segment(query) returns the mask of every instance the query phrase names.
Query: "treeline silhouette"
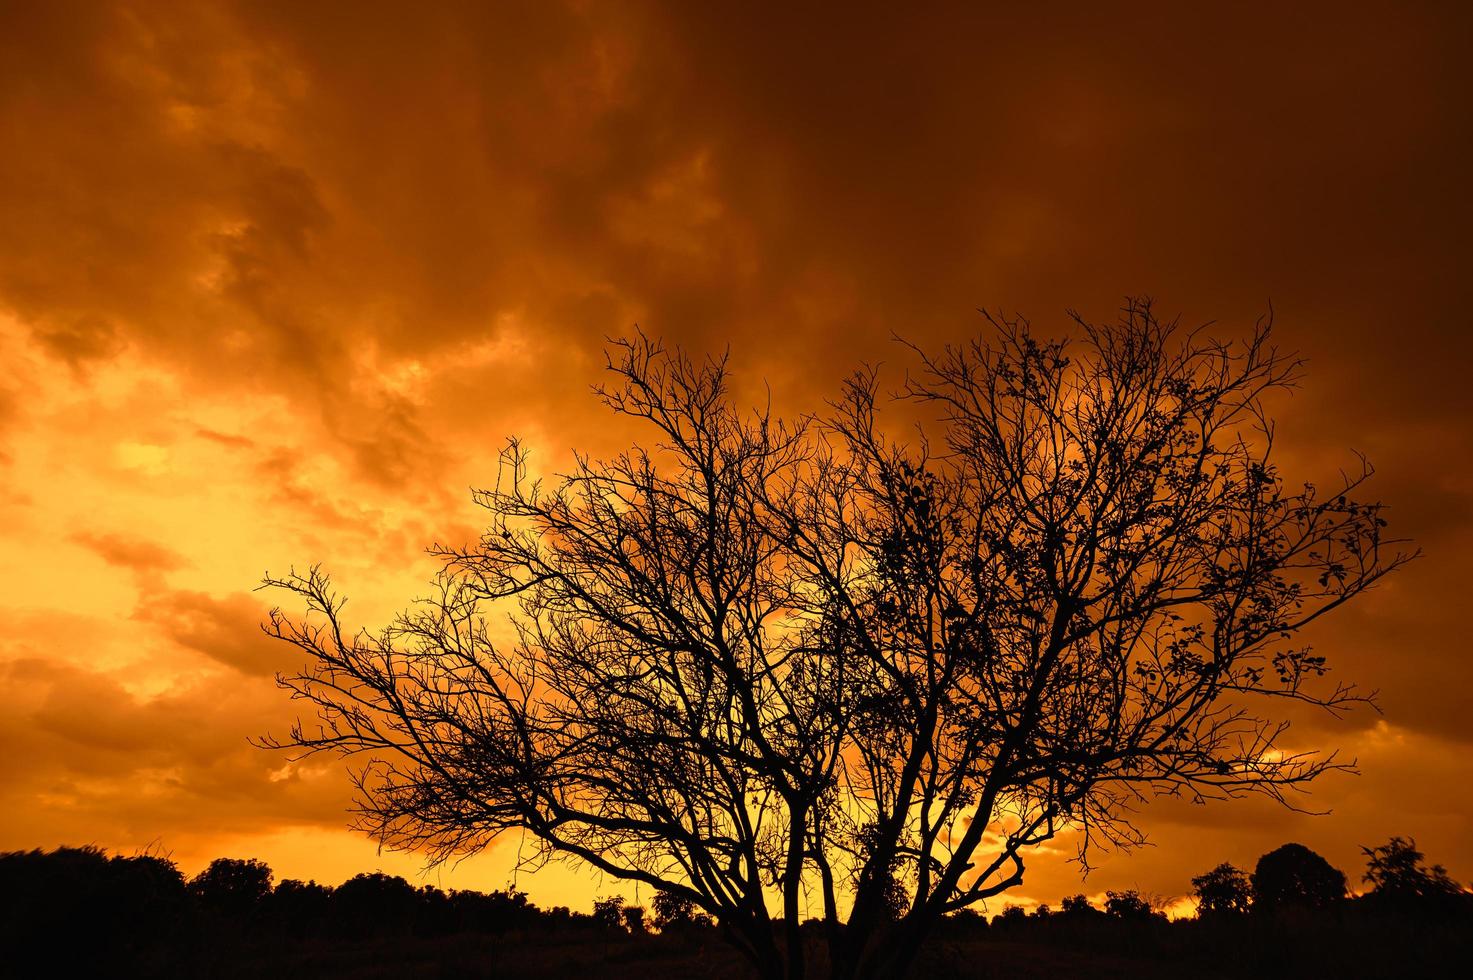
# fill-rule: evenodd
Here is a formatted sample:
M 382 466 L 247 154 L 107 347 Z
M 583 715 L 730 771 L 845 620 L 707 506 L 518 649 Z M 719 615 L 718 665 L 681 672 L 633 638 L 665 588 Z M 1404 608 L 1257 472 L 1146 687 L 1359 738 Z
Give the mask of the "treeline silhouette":
M 747 967 L 714 938 L 715 925 L 677 896 L 657 892 L 648 910 L 617 895 L 600 898 L 589 913 L 538 907 L 512 886 L 500 891 L 446 890 L 378 872 L 358 875 L 335 887 L 292 879 L 276 882 L 269 866 L 259 860 L 219 858 L 190 880 L 162 854 L 116 855 L 90 846 L 0 853 L 0 972 L 13 976 L 416 976 L 433 977 L 558 976 L 593 968 L 602 976 L 743 976 Z M 1365 892 L 1351 895 L 1345 874 L 1307 847 L 1292 842 L 1262 856 L 1251 872 L 1223 863 L 1191 879 L 1197 916 L 1169 922 L 1158 899 L 1133 890 L 1108 892 L 1101 907 L 1080 894 L 1029 911 L 1012 904 L 991 917 L 973 910 L 951 916 L 926 949 L 916 975 L 952 977 L 1033 976 L 1403 976 L 1457 974 L 1459 963 L 1473 967 L 1473 894 L 1424 857 L 1410 838 L 1394 837 L 1384 845 L 1366 849 Z M 824 957 L 817 919 L 804 924 L 809 957 Z

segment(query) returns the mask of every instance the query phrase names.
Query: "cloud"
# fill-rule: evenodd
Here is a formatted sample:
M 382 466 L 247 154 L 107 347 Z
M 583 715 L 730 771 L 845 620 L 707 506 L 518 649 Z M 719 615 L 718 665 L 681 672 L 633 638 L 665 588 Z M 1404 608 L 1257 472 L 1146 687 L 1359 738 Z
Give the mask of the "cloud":
M 111 565 L 121 567 L 142 575 L 148 575 L 171 571 L 187 566 L 188 562 L 183 556 L 161 544 L 124 534 L 101 532 L 79 531 L 71 535 L 71 540 L 93 552 Z
M 140 842 L 162 837 L 224 833 L 300 824 L 341 826 L 348 795 L 339 777 L 323 778 L 339 768 L 289 767 L 283 757 L 248 745 L 246 736 L 285 724 L 287 716 L 271 684 L 224 671 L 182 682 L 153 697 L 133 695 L 117 676 L 31 657 L 0 663 L 9 708 L 0 722 L 0 738 L 8 748 L 0 762 L 0 803 L 12 816 L 3 829 L 3 846 L 28 846 L 26 842 L 132 838 Z
M 270 678 L 279 671 L 291 670 L 301 658 L 287 644 L 267 638 L 259 627 L 267 619 L 268 609 L 250 595 L 240 593 L 219 599 L 198 591 L 177 590 L 150 594 L 144 598 L 135 616 L 158 627 L 172 640 L 217 662 L 247 675 Z

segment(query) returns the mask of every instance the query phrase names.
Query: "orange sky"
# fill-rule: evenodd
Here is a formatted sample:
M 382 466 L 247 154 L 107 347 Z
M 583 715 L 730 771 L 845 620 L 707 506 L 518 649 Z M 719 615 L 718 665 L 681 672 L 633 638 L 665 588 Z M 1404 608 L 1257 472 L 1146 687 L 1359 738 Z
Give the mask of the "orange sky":
M 255 630 L 270 598 L 251 592 L 263 571 L 322 560 L 353 599 L 350 612 L 372 625 L 416 594 L 430 567 L 418 549 L 475 530 L 466 487 L 491 480 L 501 437 L 518 432 L 555 467 L 571 448 L 613 444 L 588 390 L 606 337 L 642 327 L 700 351 L 730 343 L 742 379 L 769 379 L 783 408 L 814 409 L 860 356 L 904 363 L 890 332 L 932 344 L 979 330 L 978 305 L 1027 313 L 1039 327 L 1062 325 L 1064 307 L 1110 319 L 1124 293 L 1153 293 L 1159 308 L 1239 334 L 1273 302 L 1281 342 L 1310 358 L 1308 383 L 1278 414 L 1290 477 L 1328 479 L 1362 449 L 1380 469 L 1373 491 L 1428 555 L 1315 634 L 1341 676 L 1381 689 L 1384 716 L 1304 720 L 1295 743 L 1340 746 L 1364 775 L 1325 779 L 1310 804 L 1334 815 L 1310 818 L 1258 801 L 1216 806 L 1156 805 L 1141 816 L 1156 846 L 1108 860 L 1082 885 L 1060 850 L 1037 857 L 1019 897 L 1042 900 L 1125 887 L 1180 896 L 1194 873 L 1299 839 L 1358 877 L 1359 846 L 1406 833 L 1461 880 L 1473 878 L 1466 567 L 1473 550 L 1473 404 L 1469 329 L 1471 19 L 1466 5 L 1300 6 L 1183 14 L 1174 3 L 1071 15 L 884 7 L 838 16 L 707 4 L 432 5 L 28 2 L 0 5 L 0 568 L 8 626 L 0 650 L 0 849 L 94 842 L 124 851 L 159 845 L 191 872 L 216 855 L 264 857 L 280 874 L 336 882 L 361 869 L 414 874 L 416 858 L 384 854 L 343 830 L 348 787 L 339 762 L 294 767 L 244 741 L 286 723 L 293 710 L 269 678 L 294 661 Z M 553 871 L 519 881 L 539 902 L 587 905 L 594 893 L 633 890 Z M 504 884 L 514 843 L 430 880 L 475 888 Z

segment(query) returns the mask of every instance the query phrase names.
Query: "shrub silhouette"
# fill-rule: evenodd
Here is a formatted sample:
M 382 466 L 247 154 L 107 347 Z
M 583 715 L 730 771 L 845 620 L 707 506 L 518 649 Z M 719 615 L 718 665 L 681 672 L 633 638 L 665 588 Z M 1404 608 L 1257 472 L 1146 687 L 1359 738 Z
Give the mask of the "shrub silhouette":
M 1342 900 L 1346 892 L 1346 879 L 1343 873 L 1329 864 L 1323 857 L 1301 844 L 1289 843 L 1260 857 L 1251 878 L 1253 906 L 1256 910 L 1268 912 L 1288 907 L 1326 908 Z
M 4 966 L 22 976 L 136 973 L 144 963 L 156 958 L 159 950 L 177 939 L 180 923 L 187 912 L 189 898 L 182 875 L 170 860 L 154 855 L 108 857 L 99 847 L 85 847 L 0 854 L 0 948 L 10 951 Z

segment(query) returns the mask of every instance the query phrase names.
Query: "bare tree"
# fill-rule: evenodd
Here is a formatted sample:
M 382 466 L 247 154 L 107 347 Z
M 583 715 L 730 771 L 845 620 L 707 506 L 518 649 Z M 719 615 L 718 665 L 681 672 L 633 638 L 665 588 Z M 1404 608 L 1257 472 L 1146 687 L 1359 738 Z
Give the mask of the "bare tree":
M 834 977 L 903 976 L 936 919 L 1019 884 L 1027 850 L 1065 831 L 1078 831 L 1083 862 L 1093 846 L 1135 843 L 1131 806 L 1161 792 L 1209 798 L 1261 791 L 1282 799 L 1337 763 L 1334 755 L 1286 754 L 1276 746 L 1287 725 L 1256 716 L 1253 699 L 1291 699 L 1338 711 L 1364 699 L 1346 685 L 1319 691 L 1325 659 L 1290 643 L 1297 631 L 1412 557 L 1384 539 L 1379 506 L 1352 500 L 1369 466 L 1324 493 L 1286 487 L 1274 464 L 1265 395 L 1294 383 L 1299 363 L 1275 352 L 1265 324 L 1244 344 L 1222 344 L 1158 321 L 1147 303 L 1130 303 L 1117 324 L 1099 328 L 1076 318 L 1079 341 L 1037 341 L 1025 321 L 994 319 L 991 339 L 926 354 L 900 394 L 930 419 L 912 441 L 895 441 L 879 418 L 876 373 L 855 373 L 827 416 L 786 423 L 730 405 L 725 359 L 697 362 L 643 338 L 616 343 L 605 404 L 654 427 L 659 444 L 598 462 L 584 457 L 551 490 L 528 478 L 525 451 L 510 443 L 496 488 L 476 494 L 492 522 L 476 547 L 444 550 L 437 593 L 378 634 L 352 633 L 340 621 L 341 602 L 319 570 L 266 581 L 305 597 L 312 615 L 298 621 L 274 611 L 267 631 L 305 650 L 313 666 L 281 683 L 318 708 L 318 726 L 294 728 L 287 746 L 370 755 L 358 778 L 362 826 L 389 846 L 426 849 L 433 860 L 481 848 L 510 828 L 538 842 L 534 862 L 563 856 L 690 901 L 710 914 L 766 978 L 804 975 L 801 923 L 810 900 L 821 907 Z M 508 608 L 512 637 L 494 643 L 490 611 Z

